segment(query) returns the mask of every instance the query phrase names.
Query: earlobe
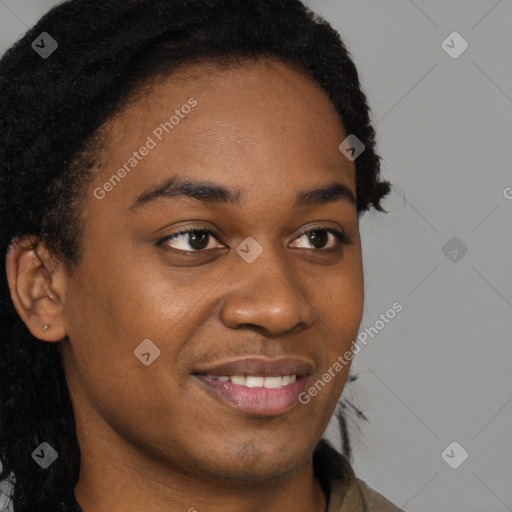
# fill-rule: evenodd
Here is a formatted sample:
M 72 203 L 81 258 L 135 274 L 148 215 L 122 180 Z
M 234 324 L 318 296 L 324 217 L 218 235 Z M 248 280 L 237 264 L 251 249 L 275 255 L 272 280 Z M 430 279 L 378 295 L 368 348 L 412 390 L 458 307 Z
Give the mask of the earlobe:
M 18 314 L 33 336 L 43 341 L 53 342 L 65 338 L 66 334 L 65 322 L 63 317 L 66 277 L 64 266 L 42 243 L 37 244 L 37 238 L 28 236 L 19 239 L 13 240 L 7 253 L 6 264 L 8 283 L 13 304 Z

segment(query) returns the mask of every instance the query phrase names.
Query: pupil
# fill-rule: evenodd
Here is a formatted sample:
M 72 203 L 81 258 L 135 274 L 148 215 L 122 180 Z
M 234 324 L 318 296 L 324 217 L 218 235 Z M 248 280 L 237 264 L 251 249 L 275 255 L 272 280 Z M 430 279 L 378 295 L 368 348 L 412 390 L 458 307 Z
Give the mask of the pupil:
M 206 245 L 204 242 L 206 238 L 207 240 L 208 235 L 206 232 L 202 231 L 200 232 L 194 232 L 189 235 L 190 239 L 189 243 L 191 247 L 198 250 L 203 249 L 207 246 L 207 242 Z
M 321 247 L 318 247 L 315 245 L 316 248 L 320 248 L 324 246 L 327 240 L 327 233 L 324 231 L 311 231 L 309 235 L 309 239 L 311 243 L 315 244 L 320 242 Z M 320 235 L 318 234 L 321 233 Z

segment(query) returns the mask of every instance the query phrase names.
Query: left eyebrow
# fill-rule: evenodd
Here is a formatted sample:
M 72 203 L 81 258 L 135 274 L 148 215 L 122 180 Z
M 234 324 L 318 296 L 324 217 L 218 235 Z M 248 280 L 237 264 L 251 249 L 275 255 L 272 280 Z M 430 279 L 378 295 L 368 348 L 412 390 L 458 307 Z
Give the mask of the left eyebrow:
M 162 183 L 146 190 L 138 196 L 134 203 L 128 209 L 134 211 L 147 204 L 161 198 L 170 198 L 183 196 L 193 198 L 204 202 L 213 203 L 240 205 L 244 195 L 240 190 L 226 187 L 222 185 L 210 182 L 195 181 L 173 176 Z M 292 208 L 296 208 L 330 203 L 341 200 L 346 201 L 356 206 L 356 198 L 349 187 L 339 182 L 334 182 L 325 186 L 297 192 Z
M 307 206 L 320 205 L 334 202 L 340 200 L 344 200 L 356 206 L 356 199 L 351 189 L 347 186 L 338 182 L 334 182 L 329 185 L 313 189 L 298 192 L 293 207 L 295 208 Z

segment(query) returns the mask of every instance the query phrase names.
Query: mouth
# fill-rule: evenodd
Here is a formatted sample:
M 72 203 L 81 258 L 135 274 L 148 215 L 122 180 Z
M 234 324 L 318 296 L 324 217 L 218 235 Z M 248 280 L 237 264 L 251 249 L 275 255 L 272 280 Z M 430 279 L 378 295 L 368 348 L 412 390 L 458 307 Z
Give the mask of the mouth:
M 304 390 L 306 382 L 309 376 L 313 372 L 314 366 L 311 362 L 300 359 L 274 359 L 250 358 L 225 363 L 193 373 L 193 377 L 199 381 L 206 392 L 212 397 L 223 402 L 227 405 L 243 412 L 263 416 L 274 416 L 284 413 L 298 403 L 298 397 Z

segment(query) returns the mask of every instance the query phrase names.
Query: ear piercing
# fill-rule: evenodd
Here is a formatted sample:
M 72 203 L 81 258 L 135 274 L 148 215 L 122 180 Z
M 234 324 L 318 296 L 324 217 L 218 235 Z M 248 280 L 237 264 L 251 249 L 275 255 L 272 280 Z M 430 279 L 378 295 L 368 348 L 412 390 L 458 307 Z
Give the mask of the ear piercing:
M 41 329 L 43 332 L 47 330 L 49 328 L 49 324 L 44 324 L 46 325 L 43 325 Z

